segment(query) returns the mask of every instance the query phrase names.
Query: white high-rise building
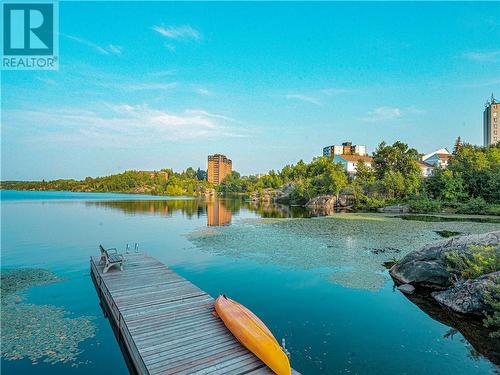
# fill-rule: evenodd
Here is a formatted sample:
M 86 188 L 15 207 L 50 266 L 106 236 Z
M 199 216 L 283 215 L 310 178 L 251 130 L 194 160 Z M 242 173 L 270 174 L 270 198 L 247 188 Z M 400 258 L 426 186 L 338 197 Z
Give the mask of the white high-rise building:
M 323 148 L 323 156 L 333 159 L 335 155 L 352 155 L 367 156 L 367 150 L 365 145 L 354 145 L 350 142 L 345 142 L 340 145 L 335 145 L 327 146 Z

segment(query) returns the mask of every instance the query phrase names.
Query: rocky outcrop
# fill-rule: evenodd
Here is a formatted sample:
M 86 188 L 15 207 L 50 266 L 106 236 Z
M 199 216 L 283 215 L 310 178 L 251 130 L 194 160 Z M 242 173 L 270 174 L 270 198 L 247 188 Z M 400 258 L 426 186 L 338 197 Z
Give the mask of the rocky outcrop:
M 311 209 L 316 210 L 330 211 L 335 208 L 344 208 L 352 206 L 354 201 L 354 197 L 352 193 L 349 189 L 345 189 L 340 192 L 338 197 L 334 195 L 330 194 L 325 195 L 321 195 L 311 199 L 306 203 L 306 207 Z
M 282 188 L 277 190 L 277 195 L 274 199 L 275 202 L 280 203 L 289 203 L 290 199 L 290 194 L 295 186 L 293 183 L 288 183 L 284 185 L 283 184 Z
M 485 302 L 484 296 L 493 285 L 500 282 L 500 270 L 474 279 L 459 283 L 453 287 L 444 291 L 432 293 L 432 297 L 440 304 L 456 313 L 481 315 L 485 312 L 492 312 L 491 306 Z
M 425 246 L 418 250 L 412 252 L 407 255 L 390 269 L 390 274 L 398 283 L 405 284 L 411 284 L 415 286 L 422 286 L 437 289 L 444 289 L 451 286 L 452 276 L 446 268 L 444 253 L 454 250 L 466 254 L 471 245 L 497 245 L 500 241 L 500 231 L 490 232 L 491 233 L 460 236 L 451 238 L 435 242 Z
M 415 292 L 415 288 L 413 285 L 409 284 L 403 284 L 399 286 L 398 285 L 398 290 L 406 294 L 412 294 Z
M 334 215 L 336 211 L 340 206 L 336 196 L 330 195 L 324 195 L 313 198 L 306 203 L 306 207 L 311 215 L 316 216 L 327 216 Z
M 322 195 L 311 199 L 306 203 L 306 207 L 314 209 L 331 209 L 337 206 L 337 197 L 333 195 Z
M 290 192 L 292 191 L 294 185 L 291 183 L 287 183 L 282 188 L 278 189 L 274 189 L 268 188 L 253 192 L 249 198 L 253 201 L 270 202 L 287 203 L 288 201 Z
M 410 211 L 408 205 L 393 205 L 391 206 L 381 207 L 377 209 L 378 212 L 387 213 L 407 213 Z

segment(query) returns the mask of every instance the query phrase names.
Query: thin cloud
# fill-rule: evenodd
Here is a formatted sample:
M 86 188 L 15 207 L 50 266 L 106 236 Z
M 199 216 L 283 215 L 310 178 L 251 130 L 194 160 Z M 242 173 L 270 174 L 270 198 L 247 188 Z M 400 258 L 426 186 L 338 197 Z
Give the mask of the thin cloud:
M 153 30 L 165 37 L 169 39 L 180 41 L 183 40 L 193 40 L 197 41 L 201 40 L 201 33 L 197 30 L 193 28 L 189 25 L 175 26 L 164 26 L 154 25 Z
M 464 53 L 463 56 L 464 58 L 472 61 L 481 62 L 499 62 L 500 60 L 500 50 L 495 50 L 497 51 L 493 51 L 479 52 L 478 51 L 468 52 Z
M 486 87 L 491 86 L 495 86 L 500 85 L 500 79 L 491 79 L 493 80 L 477 82 L 466 84 L 463 85 L 463 87 L 470 88 Z
M 170 83 L 125 83 L 117 84 L 116 87 L 128 91 L 134 91 L 155 90 L 171 90 L 177 87 L 177 82 L 172 82 Z
M 230 122 L 237 122 L 236 120 L 230 117 L 224 115 L 212 113 L 204 110 L 196 109 L 189 109 L 184 112 L 187 114 L 199 116 L 203 116 L 221 119 Z
M 193 91 L 199 95 L 204 96 L 213 96 L 214 94 L 213 92 L 204 87 L 194 87 Z
M 110 52 L 117 55 L 121 55 L 123 50 L 123 47 L 116 45 L 110 44 L 107 48 Z
M 110 44 L 106 46 L 102 46 L 82 38 L 73 35 L 61 34 L 68 39 L 93 49 L 101 54 L 106 55 L 121 55 L 123 51 L 123 47 L 114 44 Z
M 301 94 L 289 94 L 285 95 L 285 98 L 291 100 L 297 100 L 308 103 L 316 105 L 321 105 L 321 104 L 320 100 L 314 97 Z
M 169 70 L 165 70 L 153 72 L 149 73 L 150 76 L 160 77 L 165 76 L 169 76 L 174 75 L 178 72 L 174 69 L 167 69 Z
M 381 106 L 369 111 L 365 117 L 360 120 L 367 122 L 375 122 L 394 121 L 399 120 L 406 116 L 413 115 L 420 115 L 426 113 L 426 111 L 415 107 L 401 108 L 397 107 Z
M 168 43 L 165 43 L 165 48 L 166 48 L 171 52 L 175 52 L 176 50 L 176 46 L 172 44 Z
M 153 108 L 147 105 L 137 105 L 105 103 L 101 111 L 91 110 L 82 110 L 75 108 L 57 108 L 40 110 L 20 111 L 6 111 L 6 122 L 15 122 L 19 124 L 33 124 L 33 118 L 37 118 L 36 125 L 38 136 L 30 136 L 29 141 L 35 142 L 40 140 L 56 142 L 72 139 L 81 143 L 91 141 L 96 144 L 110 146 L 120 146 L 115 143 L 118 139 L 128 144 L 133 143 L 149 144 L 165 141 L 180 141 L 198 139 L 245 137 L 245 133 L 235 129 L 231 118 L 201 109 L 189 109 L 179 112 L 175 112 Z
M 368 122 L 372 122 L 389 121 L 398 119 L 402 117 L 402 112 L 400 108 L 392 107 L 383 107 L 385 106 L 376 108 L 368 113 L 367 116 L 363 120 Z
M 343 94 L 351 92 L 349 91 L 351 90 L 340 88 L 326 88 L 319 91 L 326 96 L 331 96 Z

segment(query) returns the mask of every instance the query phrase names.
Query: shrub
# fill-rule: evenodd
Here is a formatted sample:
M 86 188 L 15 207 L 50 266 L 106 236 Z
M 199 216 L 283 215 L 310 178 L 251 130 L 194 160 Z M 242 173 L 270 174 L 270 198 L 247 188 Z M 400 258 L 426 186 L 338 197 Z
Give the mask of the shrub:
M 487 214 L 489 206 L 488 205 L 484 199 L 480 197 L 476 198 L 472 198 L 468 201 L 465 203 L 459 204 L 457 207 L 457 213 L 469 214 Z
M 462 279 L 467 279 L 476 278 L 482 275 L 500 270 L 500 245 L 494 246 L 470 246 L 468 253 L 461 253 L 457 251 L 452 251 L 445 253 L 445 259 L 447 266 L 447 270 Z
M 441 203 L 439 201 L 433 200 L 424 197 L 422 198 L 413 199 L 408 202 L 409 206 L 411 212 L 418 213 L 423 213 L 440 212 L 442 207 L 441 208 Z
M 486 314 L 486 317 L 483 321 L 484 325 L 493 329 L 493 332 L 490 333 L 490 336 L 495 338 L 500 337 L 500 277 L 495 280 L 495 282 L 493 285 L 484 295 L 485 302 L 493 309 L 493 313 L 489 314 Z
M 479 214 L 500 215 L 500 204 L 493 204 L 487 203 L 483 198 L 479 197 L 477 198 L 472 198 L 465 203 L 461 203 L 457 204 L 456 208 L 457 208 L 456 212 L 464 214 Z

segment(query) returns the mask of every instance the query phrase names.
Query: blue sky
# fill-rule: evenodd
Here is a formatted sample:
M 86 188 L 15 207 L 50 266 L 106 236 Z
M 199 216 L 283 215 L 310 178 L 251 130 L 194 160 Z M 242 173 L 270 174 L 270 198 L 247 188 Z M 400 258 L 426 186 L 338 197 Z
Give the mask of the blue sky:
M 379 142 L 401 140 L 425 153 L 441 147 L 451 148 L 458 134 L 467 142 L 481 144 L 483 104 L 493 91 L 500 97 L 500 3 L 178 3 L 60 2 L 60 71 L 2 71 L 2 179 L 80 178 L 114 173 L 129 169 L 185 168 L 189 166 L 206 168 L 206 156 L 210 153 L 223 153 L 232 159 L 234 168 L 244 174 L 264 172 L 301 159 L 308 161 L 321 154 L 323 146 L 349 140 L 357 144 L 366 144 L 371 153 Z

